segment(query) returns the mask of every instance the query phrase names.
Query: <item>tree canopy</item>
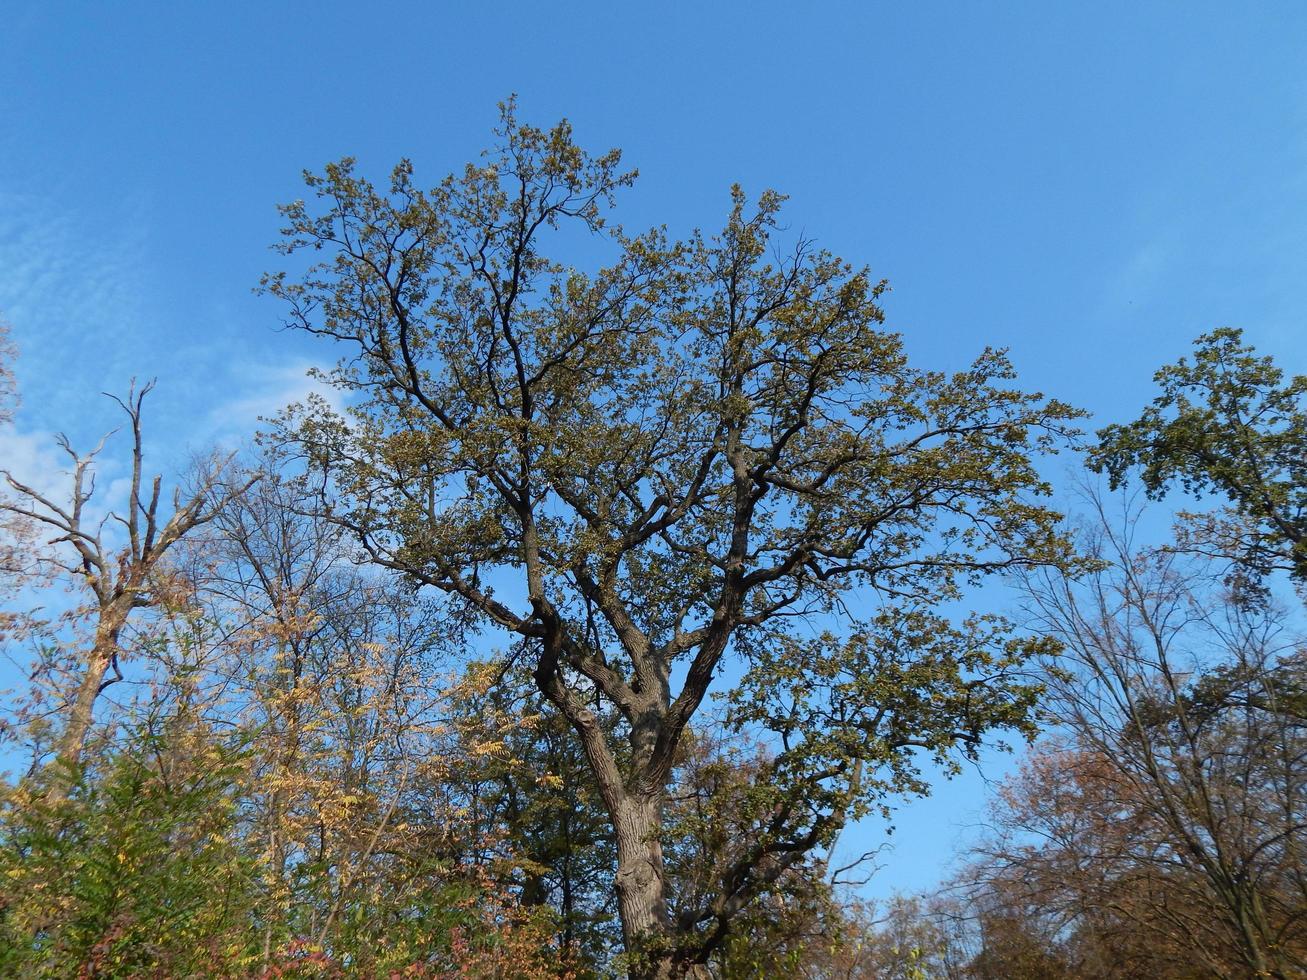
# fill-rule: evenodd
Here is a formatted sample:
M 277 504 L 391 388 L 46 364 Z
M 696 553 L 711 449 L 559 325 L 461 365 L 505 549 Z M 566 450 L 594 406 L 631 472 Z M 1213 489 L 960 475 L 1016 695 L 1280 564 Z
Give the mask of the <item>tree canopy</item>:
M 521 123 L 507 103 L 490 149 L 458 173 L 425 187 L 405 160 L 376 185 L 349 158 L 306 176 L 307 198 L 285 206 L 280 264 L 261 287 L 337 360 L 317 375 L 337 391 L 282 410 L 247 451 L 199 458 L 166 502 L 162 478 L 145 479 L 144 386 L 121 398 L 131 450 L 79 453 L 57 436 L 70 470 L 62 479 L 0 470 L 0 640 L 27 680 L 0 709 L 0 747 L 27 770 L 0 787 L 0 971 L 24 976 L 443 977 L 577 980 L 772 976 L 924 979 L 1298 976 L 1307 960 L 1303 925 L 1307 700 L 1300 612 L 1283 587 L 1303 585 L 1304 376 L 1290 378 L 1231 329 L 1216 330 L 1156 376 L 1161 394 L 1135 421 L 1103 428 L 1087 462 L 1127 491 L 1119 521 L 1098 482 L 1080 486 L 1089 521 L 1065 519 L 1051 507 L 1047 455 L 1076 440 L 1081 411 L 1021 386 L 1005 351 L 981 346 L 940 370 L 918 366 L 889 318 L 887 282 L 786 229 L 784 196 L 732 187 L 717 231 L 627 230 L 612 219 L 636 180 L 616 151 L 588 153 L 565 121 L 547 130 Z M 867 900 L 876 842 L 848 849 L 850 823 L 877 814 L 1042 728 L 1046 736 L 1000 786 L 962 874 L 936 894 Z M 1179 516 L 1174 535 L 1149 546 L 1137 503 L 1177 487 L 1221 506 Z M 16 393 L 0 328 L 0 425 Z
M 1258 356 L 1238 329 L 1221 328 L 1197 339 L 1192 361 L 1184 357 L 1154 375 L 1161 392 L 1134 422 L 1107 426 L 1099 432 L 1100 444 L 1091 456 L 1091 466 L 1109 474 L 1113 488 L 1122 484 L 1134 466 L 1150 495 L 1159 497 L 1174 483 L 1193 494 L 1214 493 L 1229 499 L 1230 509 L 1224 514 L 1202 515 L 1189 525 L 1194 545 L 1237 556 L 1244 566 L 1255 571 L 1288 570 L 1299 581 L 1307 580 L 1307 410 L 1303 406 L 1307 375 L 1286 377 L 1270 356 Z
M 663 229 L 633 235 L 606 221 L 616 195 L 634 181 L 615 151 L 593 156 L 576 144 L 567 122 L 546 130 L 519 123 L 506 105 L 496 145 L 476 164 L 424 191 L 404 161 L 379 190 L 346 159 L 306 178 L 313 200 L 286 205 L 285 254 L 326 255 L 299 274 L 270 274 L 264 288 L 288 304 L 290 324 L 343 343 L 346 352 L 328 379 L 349 395 L 343 414 L 319 400 L 285 415 L 278 436 L 320 482 L 324 508 L 370 560 L 451 597 L 482 623 L 499 627 L 582 746 L 617 837 L 616 893 L 635 973 L 667 977 L 696 969 L 724 939 L 733 917 L 835 836 L 843 823 L 891 793 L 924 791 L 920 759 L 973 751 L 993 729 L 1028 732 L 1035 692 L 1018 668 L 1040 644 L 993 617 L 953 624 L 941 610 L 984 574 L 1069 560 L 1034 459 L 1068 434 L 1078 413 L 1063 403 L 1019 390 L 1004 352 L 984 348 L 969 367 L 951 374 L 911 367 L 900 336 L 883 328 L 885 283 L 802 239 L 784 244 L 778 223 L 783 197 L 769 190 L 752 202 L 735 187 L 723 230 L 672 241 Z M 673 917 L 662 855 L 663 810 L 685 736 L 713 681 L 740 678 L 724 695 L 727 728 L 763 738 L 770 757 L 738 804 L 750 818 L 750 844 L 723 873 L 720 889 Z M 546 250 L 550 246 L 609 257 L 590 273 Z M 620 719 L 612 729 L 599 721 L 607 707 Z

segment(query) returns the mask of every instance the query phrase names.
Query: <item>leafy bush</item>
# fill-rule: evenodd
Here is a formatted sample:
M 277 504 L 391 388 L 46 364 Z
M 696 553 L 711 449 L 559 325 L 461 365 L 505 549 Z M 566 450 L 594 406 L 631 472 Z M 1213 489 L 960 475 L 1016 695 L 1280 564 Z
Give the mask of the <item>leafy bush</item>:
M 42 977 L 209 976 L 241 972 L 251 961 L 252 916 L 257 904 L 255 866 L 237 837 L 237 792 L 244 761 L 241 747 L 223 743 L 208 732 L 166 735 L 147 726 L 137 730 L 96 772 L 77 774 L 67 798 L 51 805 L 37 788 L 21 785 L 0 804 L 0 872 L 5 886 L 0 905 L 0 975 Z

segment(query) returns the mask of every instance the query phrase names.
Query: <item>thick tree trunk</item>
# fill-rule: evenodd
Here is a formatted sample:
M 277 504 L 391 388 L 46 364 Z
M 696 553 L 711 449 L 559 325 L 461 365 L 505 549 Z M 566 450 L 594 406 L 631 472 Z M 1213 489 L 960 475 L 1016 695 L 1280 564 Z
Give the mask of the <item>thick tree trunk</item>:
M 667 911 L 661 840 L 661 794 L 651 796 L 629 797 L 620 803 L 613 817 L 618 862 L 615 882 L 625 947 L 632 960 L 631 977 L 635 980 L 662 980 L 676 976 L 671 955 L 671 925 Z
M 97 645 L 90 654 L 84 675 L 70 709 L 64 732 L 59 743 L 58 758 L 69 766 L 78 764 L 91 725 L 94 705 L 100 691 L 100 686 L 112 656 L 112 649 Z

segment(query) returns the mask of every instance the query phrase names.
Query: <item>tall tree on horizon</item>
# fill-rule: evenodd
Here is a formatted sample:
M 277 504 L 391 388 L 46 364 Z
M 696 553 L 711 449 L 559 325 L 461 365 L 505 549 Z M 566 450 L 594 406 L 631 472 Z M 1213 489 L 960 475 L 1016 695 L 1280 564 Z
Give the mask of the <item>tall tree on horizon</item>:
M 1003 352 L 985 349 L 970 367 L 952 375 L 910 367 L 900 337 L 882 328 L 885 283 L 802 240 L 786 248 L 776 239 L 782 196 L 766 191 L 752 205 L 736 187 L 723 231 L 672 243 L 660 229 L 633 237 L 605 220 L 616 193 L 633 183 L 615 151 L 592 157 L 576 144 L 566 122 L 546 131 L 516 122 L 510 102 L 490 152 L 430 190 L 420 190 L 406 161 L 379 191 L 345 160 L 305 179 L 317 205 L 286 205 L 285 254 L 323 257 L 301 273 L 268 275 L 264 289 L 288 303 L 290 324 L 346 347 L 329 380 L 350 394 L 340 415 L 318 399 L 285 414 L 278 434 L 323 489 L 324 508 L 370 560 L 456 599 L 476 621 L 526 645 L 535 686 L 569 724 L 597 784 L 617 845 L 614 883 L 630 974 L 642 978 L 699 974 L 737 918 L 846 824 L 894 794 L 927 792 L 924 759 L 950 764 L 998 730 L 1029 733 L 1036 692 L 1019 668 L 1042 644 L 992 616 L 952 622 L 940 609 L 990 572 L 1069 561 L 1032 458 L 1066 437 L 1078 413 L 1062 403 L 1012 388 L 1013 371 Z M 729 662 L 740 681 L 722 695 L 728 725 L 771 750 L 735 803 L 749 842 L 713 889 L 682 903 L 663 859 L 667 795 L 689 726 Z M 581 232 L 609 253 L 610 263 L 589 274 L 545 251 Z

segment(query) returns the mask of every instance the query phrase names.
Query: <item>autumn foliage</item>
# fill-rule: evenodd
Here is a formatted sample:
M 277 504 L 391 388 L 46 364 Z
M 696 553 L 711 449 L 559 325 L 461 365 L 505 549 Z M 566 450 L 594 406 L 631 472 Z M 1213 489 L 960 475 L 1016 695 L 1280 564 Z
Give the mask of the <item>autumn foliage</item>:
M 0 645 L 21 676 L 0 717 L 0 975 L 21 977 L 442 978 L 480 980 L 743 978 L 1028 980 L 1307 976 L 1307 662 L 1301 637 L 1307 388 L 1226 328 L 1199 338 L 1194 357 L 1158 372 L 1159 397 L 1135 422 L 1103 428 L 1088 461 L 1118 487 L 1217 494 L 1220 507 L 1182 510 L 1174 533 L 1143 547 L 1135 497 L 1120 511 L 1091 483 L 1072 522 L 1052 507 L 1046 455 L 1077 445 L 1082 411 L 1020 386 L 1007 352 L 981 346 L 954 372 L 917 367 L 886 319 L 887 283 L 786 231 L 781 194 L 733 189 L 719 232 L 629 232 L 609 219 L 635 177 L 615 151 L 588 154 L 565 121 L 547 130 L 520 123 L 507 102 L 491 150 L 461 172 L 423 188 L 406 160 L 377 186 L 348 158 L 305 176 L 308 197 L 283 206 L 282 268 L 261 282 L 292 327 L 319 339 L 337 365 L 317 375 L 338 395 L 285 407 L 244 450 L 201 456 L 171 481 L 147 470 L 149 381 L 112 400 L 119 427 L 89 449 L 58 437 L 65 474 L 0 474 Z M 1033 747 L 993 797 L 988 829 L 941 892 L 870 903 L 859 896 L 875 850 L 844 859 L 844 836 L 998 748 Z M 14 354 L 0 325 L 0 425 L 12 424 Z

